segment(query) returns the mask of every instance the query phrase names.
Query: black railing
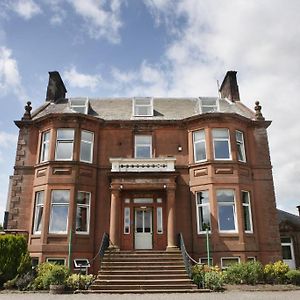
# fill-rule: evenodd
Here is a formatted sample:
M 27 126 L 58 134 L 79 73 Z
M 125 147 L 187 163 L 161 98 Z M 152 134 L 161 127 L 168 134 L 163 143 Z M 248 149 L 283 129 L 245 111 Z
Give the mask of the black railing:
M 95 260 L 98 256 L 100 260 L 100 266 L 99 270 L 101 268 L 101 264 L 106 250 L 108 249 L 110 240 L 109 237 L 108 233 L 105 232 L 102 237 L 102 240 L 99 249 L 98 253 L 95 256 L 91 261 L 91 262 Z
M 188 253 L 186 249 L 182 233 L 179 233 L 178 237 L 178 241 L 179 247 L 181 251 L 183 258 L 185 266 L 185 268 L 190 279 L 191 277 L 192 279 L 192 267 L 194 264 L 198 264 L 198 262 L 193 259 Z

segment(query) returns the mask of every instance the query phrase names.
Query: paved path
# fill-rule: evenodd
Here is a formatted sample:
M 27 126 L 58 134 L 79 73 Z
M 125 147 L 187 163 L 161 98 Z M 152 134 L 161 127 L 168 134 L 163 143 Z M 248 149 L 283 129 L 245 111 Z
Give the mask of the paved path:
M 272 292 L 239 292 L 231 291 L 233 292 L 215 293 L 207 293 L 199 294 L 201 293 L 189 294 L 128 294 L 120 295 L 116 294 L 112 295 L 101 294 L 87 295 L 78 294 L 74 295 L 72 294 L 56 295 L 51 295 L 47 293 L 42 293 L 6 294 L 0 293 L 0 300 L 40 300 L 38 299 L 47 300 L 78 300 L 97 300 L 95 299 L 104 300 L 182 300 L 251 300 L 300 300 L 300 290 L 296 291 Z

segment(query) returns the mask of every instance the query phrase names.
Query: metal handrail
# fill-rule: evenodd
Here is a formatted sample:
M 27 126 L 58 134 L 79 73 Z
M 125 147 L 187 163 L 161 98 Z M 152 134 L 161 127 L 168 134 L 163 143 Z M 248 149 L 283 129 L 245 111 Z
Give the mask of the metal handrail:
M 102 261 L 106 250 L 108 249 L 110 240 L 109 237 L 108 233 L 104 232 L 103 237 L 102 235 L 102 240 L 98 251 L 96 255 L 92 258 L 90 262 L 94 261 L 99 255 L 100 258 L 100 266 L 101 268 L 101 263 Z
M 178 243 L 182 254 L 185 266 L 185 268 L 188 274 L 189 278 L 192 278 L 192 268 L 193 264 L 198 264 L 196 265 L 200 264 L 190 256 L 187 251 L 185 245 L 182 233 L 179 233 L 178 239 L 179 239 Z

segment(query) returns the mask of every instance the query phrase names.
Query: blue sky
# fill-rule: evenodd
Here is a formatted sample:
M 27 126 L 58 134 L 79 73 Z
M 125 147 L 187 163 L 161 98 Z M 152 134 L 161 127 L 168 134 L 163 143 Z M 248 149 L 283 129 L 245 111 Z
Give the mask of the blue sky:
M 22 118 L 25 102 L 31 100 L 35 109 L 44 102 L 49 71 L 56 70 L 60 72 L 68 91 L 68 96 L 175 96 L 180 97 L 217 96 L 217 80 L 221 81 L 227 70 L 237 70 L 242 103 L 254 108 L 254 102 L 260 99 L 265 117 L 274 121 L 268 131 L 278 207 L 297 214 L 296 205 L 300 205 L 300 123 L 299 119 L 300 101 L 298 94 L 300 87 L 300 25 L 300 2 L 296 0 L 254 0 L 250 1 L 234 0 L 223 1 L 197 0 L 1 0 L 0 5 L 0 215 L 1 223 L 7 195 L 8 176 L 13 173 L 17 135 L 18 131 L 13 121 Z

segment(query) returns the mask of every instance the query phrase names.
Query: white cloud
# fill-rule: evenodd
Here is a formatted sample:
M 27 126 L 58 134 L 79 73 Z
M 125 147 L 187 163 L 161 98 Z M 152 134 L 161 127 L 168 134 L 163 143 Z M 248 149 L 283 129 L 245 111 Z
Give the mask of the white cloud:
M 59 0 L 44 0 L 45 4 L 47 4 L 49 8 L 52 12 L 53 14 L 50 19 L 50 23 L 53 25 L 61 25 L 65 19 L 67 14 L 65 9 L 64 9 L 62 4 L 64 3 L 63 1 Z
M 121 14 L 121 7 L 125 0 L 112 0 L 108 1 L 106 0 L 102 1 L 96 0 L 69 0 L 70 4 L 72 5 L 75 10 L 75 12 L 83 18 L 85 23 L 84 25 L 88 32 L 91 38 L 96 39 L 103 38 L 107 39 L 110 43 L 120 43 L 120 36 L 119 31 L 122 27 Z
M 21 77 L 18 68 L 18 64 L 16 60 L 12 56 L 12 51 L 8 48 L 4 47 L 0 47 L 0 96 L 4 96 L 8 94 L 8 93 L 12 93 L 16 95 L 21 101 L 26 98 L 21 82 Z
M 18 15 L 26 20 L 28 20 L 35 16 L 36 15 L 41 13 L 42 11 L 40 7 L 32 0 L 16 0 L 12 1 L 8 1 L 10 8 L 11 9 L 17 13 Z
M 101 76 L 96 74 L 97 75 L 93 75 L 81 73 L 78 72 L 75 66 L 73 66 L 68 70 L 64 71 L 63 76 L 64 79 L 68 82 L 71 87 L 84 88 L 88 88 L 92 90 L 93 90 L 99 86 L 102 81 Z
M 17 139 L 17 135 L 15 134 L 8 133 L 3 131 L 0 131 L 0 163 L 5 162 L 5 151 L 11 150 L 9 151 L 15 151 Z
M 147 93 L 147 87 L 159 86 L 160 80 L 164 81 L 163 87 L 168 89 L 159 91 L 164 95 L 184 96 L 217 95 L 216 79 L 221 79 L 227 70 L 238 70 L 239 85 L 242 101 L 248 106 L 253 108 L 255 99 L 261 100 L 264 115 L 274 120 L 269 130 L 269 136 L 278 206 L 291 211 L 296 212 L 295 206 L 300 204 L 299 172 L 300 150 L 300 126 L 299 119 L 300 103 L 297 93 L 300 88 L 300 74 L 298 70 L 300 63 L 300 28 L 297 23 L 300 18 L 300 1 L 292 0 L 287 3 L 280 0 L 246 1 L 238 1 L 182 0 L 177 2 L 165 0 L 143 0 L 157 24 L 166 25 L 167 29 L 173 38 L 170 42 L 162 59 L 164 63 L 159 66 L 152 66 L 152 73 L 155 74 L 155 68 L 159 75 L 152 77 L 153 81 L 148 85 L 141 79 L 134 88 L 142 90 Z M 141 74 L 142 67 L 136 70 L 132 70 L 130 74 Z M 178 19 L 182 23 L 178 27 Z

